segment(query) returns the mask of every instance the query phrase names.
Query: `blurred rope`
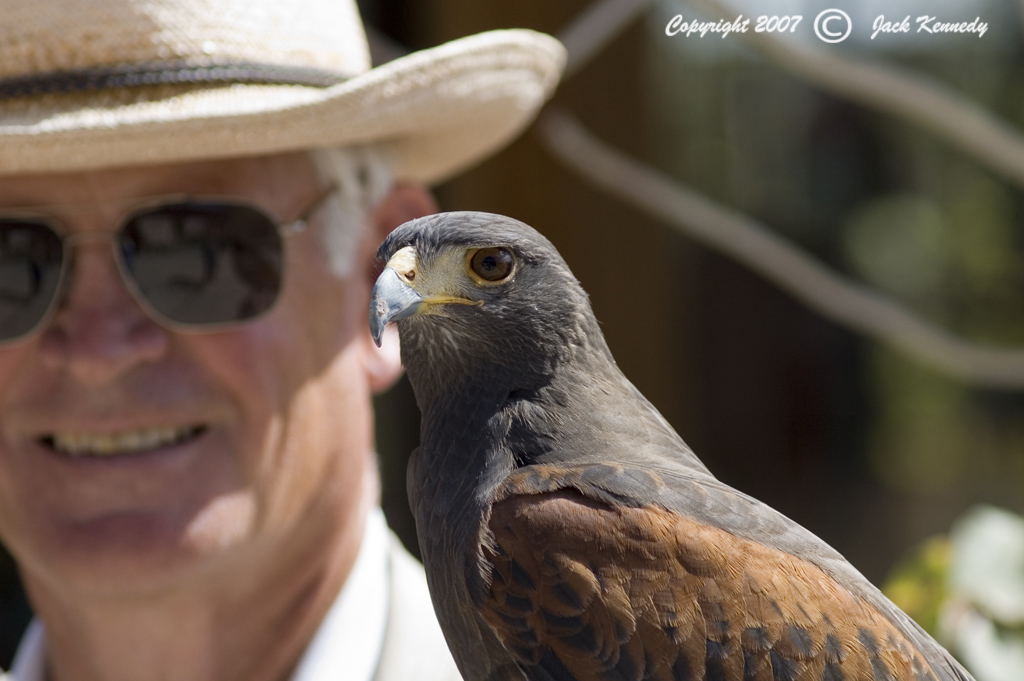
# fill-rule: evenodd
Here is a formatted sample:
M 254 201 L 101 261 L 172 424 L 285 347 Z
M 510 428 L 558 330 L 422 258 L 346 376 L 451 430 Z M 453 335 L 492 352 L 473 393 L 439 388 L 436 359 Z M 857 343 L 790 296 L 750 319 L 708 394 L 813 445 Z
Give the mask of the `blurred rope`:
M 1005 389 L 1024 389 L 1024 350 L 983 347 L 951 334 L 876 291 L 836 273 L 749 216 L 720 205 L 595 139 L 571 115 L 550 106 L 538 122 L 542 140 L 550 152 L 589 181 L 669 224 L 708 247 L 731 258 L 769 280 L 824 317 L 860 333 L 895 346 L 914 358 L 976 384 Z M 926 128 L 1024 187 L 1024 140 L 1013 128 L 938 84 L 911 73 L 886 65 L 878 65 L 759 34 L 740 34 L 779 65 L 823 88 L 873 108 L 889 111 Z M 567 75 L 574 74 L 626 27 L 652 0 L 597 0 L 558 35 L 569 50 Z M 735 10 L 716 0 L 696 0 L 709 16 L 735 14 Z
M 600 0 L 591 4 L 584 10 L 564 29 L 557 36 L 566 48 L 568 56 L 563 77 L 569 77 L 591 60 L 591 58 L 621 33 L 625 27 L 653 2 L 653 0 Z
M 869 288 L 837 274 L 751 217 L 723 206 L 615 150 L 593 137 L 573 116 L 551 106 L 538 121 L 543 143 L 557 158 L 591 182 L 657 218 L 664 220 L 691 238 L 753 270 L 823 316 L 856 331 L 889 343 L 917 359 L 976 384 L 1005 389 L 1024 389 L 1024 351 L 982 347 L 952 335 Z

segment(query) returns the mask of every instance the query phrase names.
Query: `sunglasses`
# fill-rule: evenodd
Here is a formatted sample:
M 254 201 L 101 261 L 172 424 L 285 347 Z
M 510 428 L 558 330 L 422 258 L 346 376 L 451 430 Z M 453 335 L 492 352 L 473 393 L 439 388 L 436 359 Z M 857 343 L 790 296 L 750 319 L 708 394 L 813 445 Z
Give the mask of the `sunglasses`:
M 259 207 L 239 200 L 214 198 L 167 198 L 139 208 L 127 215 L 116 232 L 82 232 L 63 235 L 60 224 L 48 217 L 0 215 L 0 344 L 19 340 L 42 328 L 55 313 L 64 283 L 72 266 L 72 249 L 79 243 L 104 240 L 112 242 L 121 276 L 132 295 L 154 320 L 171 329 L 204 330 L 223 328 L 252 320 L 268 311 L 279 297 L 284 275 L 283 239 L 304 230 L 308 220 L 336 189 L 331 186 L 312 199 L 295 220 L 282 224 Z

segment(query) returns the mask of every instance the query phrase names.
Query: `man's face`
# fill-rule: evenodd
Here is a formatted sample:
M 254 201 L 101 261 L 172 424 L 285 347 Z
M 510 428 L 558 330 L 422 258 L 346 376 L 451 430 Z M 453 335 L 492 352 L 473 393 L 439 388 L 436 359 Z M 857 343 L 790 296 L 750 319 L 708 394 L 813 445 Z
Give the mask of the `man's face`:
M 197 333 L 168 331 L 147 316 L 122 283 L 109 241 L 90 241 L 74 246 L 74 267 L 57 314 L 45 330 L 18 344 L 0 347 L 0 536 L 18 560 L 30 589 L 82 589 L 99 593 L 165 589 L 181 582 L 262 569 L 288 571 L 285 561 L 301 561 L 331 542 L 359 542 L 363 513 L 374 492 L 367 356 L 371 351 L 365 324 L 369 279 L 366 272 L 378 236 L 367 230 L 353 275 L 341 279 L 331 273 L 317 231 L 324 227 L 314 214 L 310 229 L 285 239 L 286 274 L 279 302 L 269 314 L 231 330 Z M 69 232 L 116 230 L 120 217 L 150 196 L 173 194 L 216 195 L 247 199 L 281 221 L 293 220 L 321 189 L 307 156 L 295 155 L 55 175 L 0 178 L 0 207 L 53 205 L 45 210 Z M 107 456 L 66 454 L 51 445 L 55 439 L 89 442 L 107 434 L 123 441 L 134 435 L 142 442 L 159 434 L 175 441 L 154 448 Z

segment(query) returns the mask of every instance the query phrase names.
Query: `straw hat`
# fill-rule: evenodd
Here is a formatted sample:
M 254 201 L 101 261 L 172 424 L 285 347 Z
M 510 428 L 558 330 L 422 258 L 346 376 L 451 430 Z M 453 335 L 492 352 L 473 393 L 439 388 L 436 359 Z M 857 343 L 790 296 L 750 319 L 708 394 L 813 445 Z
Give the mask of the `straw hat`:
M 5 3 L 0 16 L 0 174 L 71 170 L 248 155 L 363 142 L 388 141 L 395 154 L 396 177 L 435 183 L 492 152 L 516 135 L 555 88 L 564 60 L 564 50 L 554 38 L 523 29 L 483 33 L 422 51 L 371 69 L 366 39 L 354 0 L 39 0 Z

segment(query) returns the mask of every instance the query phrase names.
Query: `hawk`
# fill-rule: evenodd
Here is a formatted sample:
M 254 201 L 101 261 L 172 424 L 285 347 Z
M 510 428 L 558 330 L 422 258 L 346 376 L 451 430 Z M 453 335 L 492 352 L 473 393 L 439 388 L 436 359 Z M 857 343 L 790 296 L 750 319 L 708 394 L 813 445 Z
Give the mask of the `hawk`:
M 609 351 L 585 293 L 552 244 L 532 228 L 505 216 L 459 211 L 418 219 L 397 228 L 377 252 L 386 265 L 372 290 L 370 329 L 378 345 L 387 323 L 398 322 L 402 358 L 421 413 L 421 442 L 409 463 L 408 486 L 433 603 L 453 656 L 467 681 L 970 681 L 970 675 L 940 646 L 825 542 L 771 508 L 715 479 L 663 417 L 623 375 Z

